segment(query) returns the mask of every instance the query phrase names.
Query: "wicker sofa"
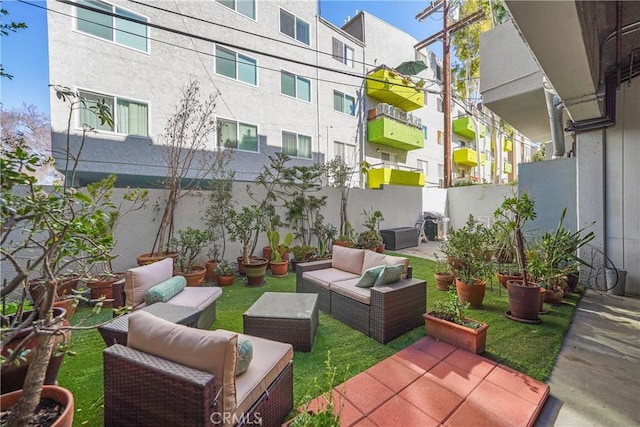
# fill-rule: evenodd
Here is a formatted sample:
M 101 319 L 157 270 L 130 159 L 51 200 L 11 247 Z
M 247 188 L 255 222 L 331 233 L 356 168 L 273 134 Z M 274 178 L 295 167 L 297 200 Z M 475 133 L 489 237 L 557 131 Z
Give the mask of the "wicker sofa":
M 292 345 L 222 330 L 205 331 L 171 323 L 145 312 L 137 312 L 130 315 L 128 346 L 115 344 L 103 350 L 104 370 L 104 426 L 178 426 L 247 425 L 280 426 L 293 407 L 293 350 Z M 238 359 L 238 341 L 241 336 L 252 343 L 254 356 L 244 373 L 236 375 Z
M 130 269 L 125 272 L 125 281 L 113 285 L 113 307 L 131 306 L 135 310 L 145 307 L 145 293 L 152 287 L 173 277 L 173 258 L 167 258 L 160 261 L 139 267 Z M 197 327 L 201 329 L 209 329 L 215 320 L 216 314 L 216 301 L 222 294 L 221 287 L 186 287 L 165 302 L 171 304 L 195 308 L 200 312 Z
M 372 251 L 334 246 L 332 250 L 332 259 L 298 264 L 296 271 L 296 292 L 313 293 L 318 294 L 318 309 L 331 314 L 339 320 L 380 342 L 385 343 L 423 324 L 422 314 L 426 313 L 426 281 L 412 278 L 412 271 L 407 258 L 379 254 Z M 363 273 L 370 268 L 381 265 L 390 266 L 404 264 L 403 278 L 393 283 L 365 288 L 355 286 Z

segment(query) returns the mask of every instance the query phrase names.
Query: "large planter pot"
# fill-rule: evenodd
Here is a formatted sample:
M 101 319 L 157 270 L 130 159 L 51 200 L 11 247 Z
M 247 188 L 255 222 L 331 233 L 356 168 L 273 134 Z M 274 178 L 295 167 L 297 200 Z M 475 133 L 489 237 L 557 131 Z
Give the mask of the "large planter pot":
M 274 261 L 270 261 L 271 269 L 271 275 L 274 277 L 283 277 L 287 275 L 288 273 L 288 267 L 289 261 L 284 260 L 286 261 L 283 261 L 278 263 Z
M 233 284 L 235 278 L 234 274 L 229 276 L 217 276 L 217 283 L 219 287 L 229 286 Z
M 454 275 L 450 271 L 445 273 L 434 273 L 434 277 L 436 282 L 436 286 L 438 290 L 444 291 L 448 291 L 454 279 Z
M 215 268 L 217 264 L 216 261 L 208 260 L 207 260 L 205 264 L 206 273 L 205 274 L 205 280 L 209 283 L 216 283 L 216 279 L 217 279 L 215 272 Z
M 73 295 L 73 290 L 76 290 L 80 276 L 75 275 L 75 276 L 66 277 L 62 278 L 56 288 L 56 295 L 58 299 L 62 299 L 66 296 Z M 37 301 L 43 293 L 45 281 L 41 278 L 37 279 L 29 280 L 28 285 L 28 290 L 33 301 Z
M 486 335 L 489 325 L 485 323 L 479 322 L 481 326 L 476 329 L 471 328 L 438 318 L 431 313 L 424 313 L 426 334 L 435 338 L 476 354 L 480 354 L 485 351 Z M 476 322 L 473 318 L 468 321 Z
M 544 296 L 544 301 L 551 304 L 556 305 L 561 305 L 564 295 L 564 291 L 560 290 L 553 290 L 547 289 Z
M 59 403 L 64 408 L 59 418 L 53 422 L 52 427 L 71 427 L 73 423 L 74 407 L 74 401 L 73 394 L 68 390 L 62 387 L 54 385 L 44 385 L 41 392 L 41 399 L 51 399 Z M 22 390 L 18 390 L 0 396 L 0 407 L 2 412 L 4 412 L 9 408 L 18 402 L 22 395 Z
M 349 247 L 351 246 L 351 242 L 347 240 L 344 241 L 340 240 L 333 240 L 331 245 L 345 247 Z
M 385 243 L 382 243 L 381 245 L 375 248 L 375 251 L 379 253 L 384 253 L 385 251 L 386 246 Z
M 27 372 L 33 357 L 33 351 L 37 345 L 38 336 L 33 336 L 27 343 L 23 350 L 31 350 L 17 366 L 12 363 L 3 363 L 0 374 L 1 377 L 0 390 L 2 394 L 22 389 Z M 47 369 L 44 384 L 56 384 L 56 379 L 64 357 L 64 353 L 56 355 L 54 350 L 50 359 Z M 19 333 L 14 339 L 2 347 L 1 353 L 3 357 L 8 357 L 13 350 L 32 332 L 32 328 L 26 328 Z M 64 342 L 69 342 L 71 335 L 71 330 L 63 330 L 60 334 L 56 334 L 54 340 L 54 349 Z M 63 319 L 63 326 L 69 326 L 69 322 L 66 319 L 66 311 L 61 308 L 57 307 L 53 309 L 54 317 Z M 22 318 L 28 317 L 31 312 L 24 312 Z
M 505 288 L 507 287 L 507 281 L 512 280 L 522 281 L 522 273 L 514 273 L 510 274 L 506 273 L 498 272 L 496 274 L 499 281 L 501 285 Z
M 510 311 L 506 314 L 510 319 L 527 323 L 539 323 L 540 301 L 540 294 L 539 285 L 535 284 L 529 284 L 525 287 L 522 281 L 511 280 L 507 282 L 507 290 L 509 306 Z
M 265 281 L 264 282 L 268 260 L 264 258 L 251 258 L 248 264 L 242 263 L 246 271 L 247 282 L 247 286 L 256 287 L 264 285 Z
M 202 266 L 192 266 L 190 272 L 186 272 L 174 270 L 174 275 L 179 275 L 185 277 L 187 282 L 187 286 L 193 287 L 197 287 L 202 286 L 204 281 L 206 272 L 206 268 Z
M 148 253 L 137 256 L 137 262 L 139 266 L 150 264 L 170 257 L 174 259 L 174 263 L 178 257 L 178 252 L 159 252 L 157 253 Z
M 124 280 L 124 273 L 116 273 L 111 277 L 100 279 L 91 279 L 86 281 L 86 285 L 90 290 L 91 300 L 97 300 L 104 296 L 105 300 L 103 303 L 103 307 L 112 307 L 113 301 L 113 292 L 112 288 L 114 284 Z
M 486 290 L 486 282 L 478 278 L 474 284 L 468 284 L 456 278 L 456 289 L 458 297 L 461 303 L 469 303 L 469 308 L 481 308 Z

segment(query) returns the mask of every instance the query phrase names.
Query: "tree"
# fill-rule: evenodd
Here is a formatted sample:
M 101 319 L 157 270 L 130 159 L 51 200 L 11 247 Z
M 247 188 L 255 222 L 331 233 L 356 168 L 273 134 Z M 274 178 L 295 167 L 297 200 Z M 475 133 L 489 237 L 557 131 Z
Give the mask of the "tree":
M 324 166 L 329 180 L 329 184 L 333 187 L 339 190 L 341 203 L 340 208 L 340 222 L 339 235 L 344 236 L 348 235 L 347 224 L 349 223 L 347 213 L 349 195 L 351 178 L 356 170 L 355 166 L 349 165 L 339 156 L 337 156 Z
M 233 151 L 223 147 L 218 147 L 219 153 L 216 153 L 215 158 L 216 164 L 212 170 L 209 187 L 210 195 L 210 204 L 205 210 L 203 218 L 211 235 L 212 245 L 209 252 L 209 259 L 213 261 L 218 261 L 223 259 L 226 251 L 227 233 L 226 225 L 233 210 L 233 199 L 232 186 L 235 176 L 235 171 L 229 169 L 228 166 L 233 156 Z
M 165 249 L 165 243 L 170 242 L 174 232 L 174 214 L 179 199 L 187 195 L 199 186 L 199 182 L 207 177 L 219 162 L 215 160 L 215 155 L 224 151 L 218 150 L 214 152 L 207 150 L 207 143 L 209 136 L 217 129 L 214 115 L 218 93 L 209 95 L 205 100 L 201 100 L 200 87 L 198 81 L 191 81 L 187 87 L 182 90 L 182 98 L 177 105 L 174 115 L 169 118 L 162 136 L 166 143 L 163 148 L 163 156 L 166 162 L 167 170 L 167 175 L 163 182 L 166 190 L 166 203 L 158 231 L 150 254 L 162 253 Z

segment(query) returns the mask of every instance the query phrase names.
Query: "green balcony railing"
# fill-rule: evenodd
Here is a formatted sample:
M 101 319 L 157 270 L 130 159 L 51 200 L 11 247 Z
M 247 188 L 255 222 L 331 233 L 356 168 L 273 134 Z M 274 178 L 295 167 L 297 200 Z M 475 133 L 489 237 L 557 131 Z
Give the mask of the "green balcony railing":
M 394 169 L 387 167 L 382 167 L 378 168 L 372 168 L 367 173 L 367 186 L 371 189 L 378 189 L 382 185 L 401 185 L 422 187 L 425 183 L 425 176 L 423 172 L 418 171 L 414 171 Z
M 457 118 L 452 121 L 452 131 L 457 134 L 465 138 L 471 139 L 475 139 L 475 135 L 476 131 L 475 125 L 472 119 L 468 116 L 466 116 Z M 486 126 L 481 124 L 480 125 L 480 137 L 484 137 L 486 134 Z
M 368 122 L 367 127 L 367 137 L 369 142 L 375 143 L 395 148 L 406 151 L 424 148 L 424 136 L 422 130 L 414 127 L 386 117 L 379 117 Z
M 395 106 L 405 111 L 412 111 L 424 106 L 424 93 L 422 88 L 416 88 L 415 84 L 410 80 L 391 70 L 381 68 L 369 75 L 367 79 L 367 95 L 378 100 Z

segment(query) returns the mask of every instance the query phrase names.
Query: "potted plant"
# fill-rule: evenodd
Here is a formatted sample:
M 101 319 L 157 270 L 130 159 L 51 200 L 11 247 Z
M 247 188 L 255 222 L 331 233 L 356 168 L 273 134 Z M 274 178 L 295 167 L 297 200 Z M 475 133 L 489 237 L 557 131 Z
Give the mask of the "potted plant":
M 225 260 L 220 260 L 222 261 L 218 262 L 214 270 L 214 272 L 217 278 L 217 284 L 222 287 L 232 285 L 235 277 L 235 270 L 231 263 Z
M 5 398 L 16 398 L 18 403 L 11 409 L 7 425 L 14 426 L 25 426 L 42 398 L 50 389 L 44 385 L 51 356 L 57 352 L 55 340 L 60 333 L 71 328 L 65 325 L 63 317 L 55 314 L 52 309 L 61 276 L 81 260 L 96 262 L 106 261 L 110 258 L 113 245 L 113 237 L 109 231 L 109 218 L 105 213 L 111 206 L 111 200 L 96 200 L 88 191 L 58 186 L 48 189 L 38 185 L 31 172 L 43 162 L 37 155 L 30 153 L 23 140 L 3 136 L 2 154 L 0 158 L 0 171 L 3 200 L 1 209 L 2 233 L 0 256 L 3 264 L 12 269 L 13 273 L 4 277 L 0 294 L 3 299 L 10 296 L 15 297 L 19 305 L 16 317 L 3 317 L 1 336 L 2 348 L 26 330 L 28 337 L 22 340 L 10 355 L 2 358 L 2 364 L 21 363 L 26 350 L 25 346 L 33 337 L 37 337 L 37 343 L 29 352 L 30 361 L 22 389 L 14 395 L 1 397 L 3 410 L 7 407 Z M 42 294 L 33 303 L 33 311 L 25 313 L 26 290 L 21 286 L 32 276 L 43 278 Z M 51 386 L 60 392 L 55 395 L 64 395 L 67 400 L 63 402 L 64 412 L 73 415 L 73 397 L 67 390 Z M 102 120 L 109 121 L 110 117 L 104 110 L 104 105 L 98 103 L 94 106 Z M 66 100 L 71 94 L 63 92 L 58 96 Z M 29 254 L 28 262 L 21 258 L 24 253 Z
M 227 229 L 232 241 L 240 241 L 242 245 L 242 250 L 241 257 L 238 258 L 238 265 L 244 268 L 247 279 L 247 286 L 262 286 L 264 283 L 264 279 L 268 262 L 266 258 L 251 257 L 250 245 L 253 234 L 256 230 L 264 230 L 265 221 L 263 211 L 256 205 L 244 206 L 241 211 L 231 211 L 227 225 Z
M 282 243 L 280 243 L 280 233 L 277 231 L 268 230 L 267 233 L 271 251 L 271 274 L 275 277 L 282 277 L 287 275 L 288 267 L 288 254 L 289 246 L 293 239 L 292 233 L 287 233 L 284 237 Z
M 366 230 L 371 231 L 379 236 L 379 244 L 375 248 L 376 251 L 381 253 L 384 252 L 384 243 L 382 237 L 380 233 L 380 222 L 384 220 L 384 216 L 380 210 L 375 210 L 374 211 L 372 207 L 370 211 L 364 209 L 362 214 L 365 218 L 363 224 Z
M 448 292 L 448 298 L 444 301 L 439 301 L 434 304 L 433 310 L 423 315 L 425 322 L 426 334 L 440 340 L 444 341 L 468 351 L 478 354 L 485 352 L 486 336 L 488 324 L 477 321 L 466 317 L 465 312 L 466 305 L 460 301 L 456 292 L 451 289 Z
M 310 245 L 297 245 L 290 248 L 290 252 L 293 256 L 295 260 L 291 260 L 292 269 L 295 273 L 296 270 L 296 266 L 298 263 L 307 262 L 311 260 L 314 256 L 315 252 L 315 248 Z
M 444 260 L 439 257 L 435 252 L 434 256 L 436 259 L 436 263 L 434 273 L 434 277 L 436 282 L 436 286 L 438 290 L 444 291 L 448 291 L 454 280 L 454 275 L 450 268 L 449 264 Z
M 325 170 L 330 186 L 336 188 L 340 194 L 340 224 L 338 232 L 340 236 L 348 236 L 351 234 L 349 229 L 350 225 L 347 214 L 348 212 L 348 201 L 350 190 L 350 184 L 352 176 L 356 170 L 355 166 L 349 165 L 343 160 L 341 156 L 337 156 L 325 165 Z M 339 237 L 338 241 L 342 241 Z
M 377 249 L 383 242 L 382 238 L 376 231 L 370 230 L 365 230 L 358 235 L 357 244 L 359 248 L 368 249 L 373 251 L 377 251 Z
M 196 229 L 189 226 L 185 229 L 178 230 L 178 237 L 173 237 L 170 241 L 170 245 L 178 253 L 178 257 L 174 267 L 174 274 L 184 276 L 187 281 L 187 286 L 201 286 L 204 281 L 206 270 L 204 266 L 200 265 L 196 265 L 195 261 L 200 255 L 205 246 L 210 242 L 211 238 L 208 231 Z
M 535 204 L 526 192 L 519 196 L 506 197 L 499 208 L 493 213 L 499 226 L 513 235 L 513 241 L 516 245 L 515 250 L 518 264 L 520 268 L 522 280 L 511 280 L 507 282 L 507 290 L 510 311 L 506 315 L 513 320 L 528 323 L 539 323 L 540 301 L 540 292 L 539 285 L 530 281 L 530 277 L 527 270 L 526 245 L 523 228 L 527 221 L 535 219 L 536 215 L 534 208 Z
M 337 233 L 337 228 L 331 224 L 326 224 L 322 222 L 322 218 L 316 218 L 316 222 L 314 225 L 313 230 L 318 242 L 316 247 L 314 259 L 317 260 L 327 259 L 331 258 L 330 245 Z
M 348 221 L 345 226 L 345 234 L 339 234 L 337 238 L 333 240 L 332 245 L 347 247 L 355 247 L 357 238 L 355 231 L 352 226 Z

